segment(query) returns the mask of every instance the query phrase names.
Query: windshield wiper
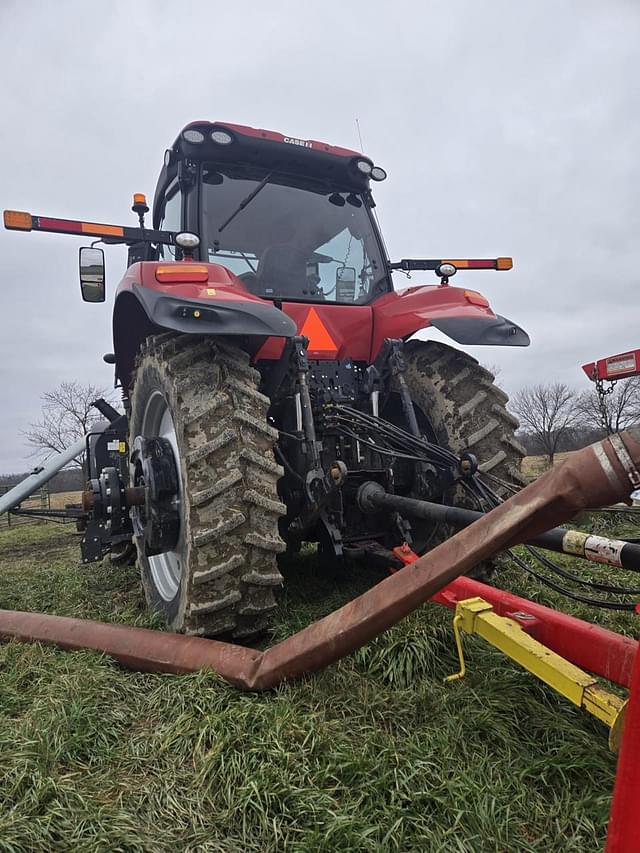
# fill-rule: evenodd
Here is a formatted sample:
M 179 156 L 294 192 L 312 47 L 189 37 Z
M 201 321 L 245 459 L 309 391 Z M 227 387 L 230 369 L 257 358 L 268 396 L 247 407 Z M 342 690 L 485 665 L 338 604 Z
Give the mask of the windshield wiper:
M 273 171 L 268 173 L 260 183 L 255 187 L 253 191 L 242 200 L 239 205 L 223 224 L 217 229 L 220 234 L 227 226 L 257 195 L 267 184 L 273 173 Z

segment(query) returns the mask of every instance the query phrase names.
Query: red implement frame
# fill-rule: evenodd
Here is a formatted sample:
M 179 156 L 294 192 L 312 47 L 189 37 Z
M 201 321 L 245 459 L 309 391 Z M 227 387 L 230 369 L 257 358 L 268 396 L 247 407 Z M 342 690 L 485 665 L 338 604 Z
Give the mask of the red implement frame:
M 627 688 L 630 686 L 634 662 L 639 645 L 637 641 L 497 588 L 489 586 L 466 576 L 460 576 L 431 597 L 430 601 L 455 609 L 458 602 L 471 598 L 480 597 L 492 605 L 495 613 L 513 619 L 532 637 L 575 665 Z M 406 544 L 394 549 L 394 555 L 408 566 L 420 559 Z M 392 574 L 398 570 L 391 569 Z
M 467 577 L 459 577 L 433 597 L 433 601 L 454 609 L 459 601 L 474 597 L 480 597 L 489 602 L 497 614 L 515 620 L 524 630 L 541 643 L 576 665 L 610 681 L 628 688 L 631 684 L 633 667 L 639 645 L 637 641 L 510 593 L 484 584 Z
M 615 381 L 619 379 L 628 378 L 640 374 L 640 350 L 634 350 L 601 359 L 581 366 L 588 378 L 594 381 Z
M 640 848 L 640 660 L 640 655 L 636 655 L 619 756 L 607 837 L 606 853 L 636 853 Z

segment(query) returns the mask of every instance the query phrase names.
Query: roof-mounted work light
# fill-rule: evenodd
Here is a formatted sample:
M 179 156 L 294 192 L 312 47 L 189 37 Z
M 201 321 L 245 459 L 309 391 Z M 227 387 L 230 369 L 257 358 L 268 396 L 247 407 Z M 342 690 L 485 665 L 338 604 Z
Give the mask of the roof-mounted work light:
M 184 130 L 182 135 L 185 141 L 192 144 L 200 144 L 204 142 L 205 136 L 200 130 L 192 128 Z

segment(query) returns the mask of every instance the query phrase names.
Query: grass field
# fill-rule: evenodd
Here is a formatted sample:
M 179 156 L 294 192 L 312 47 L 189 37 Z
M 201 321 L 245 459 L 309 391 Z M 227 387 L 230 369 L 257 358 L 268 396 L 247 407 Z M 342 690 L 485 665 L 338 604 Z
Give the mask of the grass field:
M 211 673 L 177 677 L 126 672 L 107 658 L 91 652 L 65 653 L 50 648 L 12 643 L 0 645 L 0 852 L 9 853 L 44 851 L 220 851 L 469 851 L 594 851 L 602 848 L 616 761 L 608 751 L 605 729 L 480 641 L 466 638 L 468 677 L 445 687 L 443 677 L 457 669 L 450 611 L 429 604 L 387 634 L 342 663 L 299 683 L 262 695 L 237 693 Z M 4 531 L 0 534 L 1 607 L 34 610 L 149 626 L 135 570 L 109 564 L 81 567 L 72 526 L 39 525 Z M 347 578 L 317 578 L 313 554 L 291 566 L 277 621 L 276 640 L 332 609 L 370 584 L 372 577 L 352 572 Z M 502 585 L 548 603 L 561 602 L 555 595 L 542 594 L 514 569 L 501 574 Z M 599 621 L 626 632 L 633 630 L 632 618 L 596 612 Z M 580 606 L 572 611 L 593 618 L 594 612 Z
M 525 457 L 522 461 L 522 472 L 528 477 L 537 477 L 544 473 L 549 467 L 547 457 L 538 455 L 538 456 L 531 455 Z M 565 452 L 560 452 L 555 455 L 553 464 L 557 464 L 565 459 L 569 454 Z

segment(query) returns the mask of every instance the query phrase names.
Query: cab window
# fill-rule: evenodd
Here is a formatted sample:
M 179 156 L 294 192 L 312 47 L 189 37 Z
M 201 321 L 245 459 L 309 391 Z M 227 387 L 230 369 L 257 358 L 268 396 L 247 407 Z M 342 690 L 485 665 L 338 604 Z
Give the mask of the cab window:
M 174 185 L 169 186 L 160 223 L 160 230 L 172 231 L 176 232 L 182 230 L 182 203 L 183 197 L 177 185 L 177 180 Z M 166 245 L 160 245 L 159 250 L 160 257 L 166 260 L 174 259 L 175 253 L 175 247 Z

